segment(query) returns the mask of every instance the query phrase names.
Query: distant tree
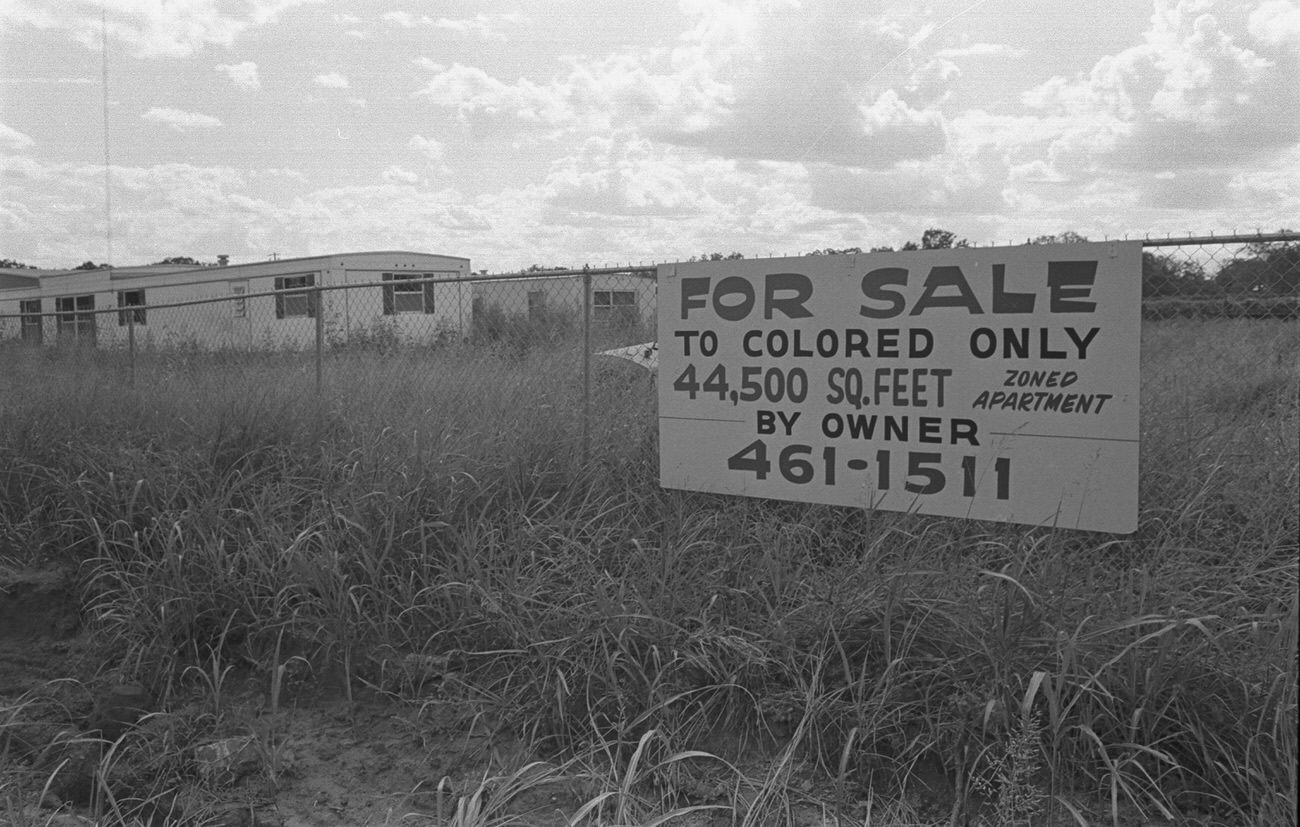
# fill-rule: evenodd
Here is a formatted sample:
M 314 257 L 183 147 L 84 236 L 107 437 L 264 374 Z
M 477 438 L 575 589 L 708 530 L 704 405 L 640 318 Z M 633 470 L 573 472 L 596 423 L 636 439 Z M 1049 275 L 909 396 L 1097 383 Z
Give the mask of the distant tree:
M 1236 258 L 1221 268 L 1214 278 L 1214 283 L 1226 292 L 1236 294 L 1291 295 L 1300 294 L 1300 243 L 1285 243 L 1255 242 L 1245 248 L 1246 256 Z
M 1055 234 L 1041 235 L 1031 240 L 1030 244 L 1069 243 L 1079 243 L 1089 241 L 1086 237 L 1074 231 L 1065 231 Z
M 1204 296 L 1213 291 L 1214 284 L 1209 281 L 1202 265 L 1191 259 L 1177 260 L 1170 256 L 1144 252 L 1142 256 L 1142 297 L 1147 298 L 1178 297 L 1193 297 Z
M 699 261 L 700 262 L 723 261 L 728 260 L 739 260 L 745 258 L 742 253 L 734 251 L 728 254 L 724 254 L 720 252 L 706 253 L 699 256 L 693 256 L 687 260 L 693 262 Z
M 188 256 L 179 256 L 175 257 L 170 257 L 154 263 L 160 265 L 198 265 L 207 266 L 205 263 Z
M 814 255 L 835 255 L 858 254 L 863 252 L 860 247 L 855 246 L 837 249 L 828 247 L 822 250 L 814 250 L 809 254 Z
M 567 266 L 547 266 L 536 264 L 532 264 L 523 272 L 545 272 L 562 271 L 572 269 Z
M 964 248 L 970 246 L 966 239 L 957 239 L 952 232 L 939 228 L 930 228 L 923 233 L 921 241 L 921 248 L 926 250 L 937 249 Z
M 927 250 L 960 248 L 969 247 L 969 242 L 964 239 L 958 239 L 952 232 L 939 228 L 930 228 L 925 230 L 920 241 L 908 241 L 899 248 L 903 251 Z M 873 252 L 882 251 L 892 251 L 893 247 L 879 247 L 871 249 Z
M 38 269 L 30 265 L 8 258 L 0 259 L 0 269 Z
M 80 270 L 86 270 L 105 269 L 110 266 L 106 264 L 101 264 L 97 265 L 92 261 L 86 261 L 79 265 L 73 269 Z

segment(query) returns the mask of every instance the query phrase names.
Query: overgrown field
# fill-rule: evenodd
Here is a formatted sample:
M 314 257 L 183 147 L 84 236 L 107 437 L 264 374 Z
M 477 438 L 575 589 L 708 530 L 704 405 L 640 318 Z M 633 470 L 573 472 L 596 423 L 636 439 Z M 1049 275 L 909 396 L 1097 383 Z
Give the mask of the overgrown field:
M 1137 534 L 1122 537 L 718 497 L 659 490 L 653 383 L 630 367 L 598 364 L 585 462 L 578 353 L 351 354 L 328 358 L 324 399 L 317 401 L 311 362 L 192 357 L 141 364 L 132 390 L 113 354 L 0 350 L 0 564 L 15 569 L 66 565 L 76 572 L 99 675 L 143 682 L 166 708 L 206 697 L 217 728 L 226 675 L 248 675 L 273 711 L 311 683 L 361 703 L 455 704 L 468 728 L 481 721 L 515 733 L 542 765 L 490 767 L 490 773 L 527 787 L 531 772 L 584 778 L 577 815 L 583 824 L 643 824 L 676 811 L 682 824 L 811 824 L 868 824 L 1185 822 L 1266 825 L 1293 823 L 1296 809 L 1297 545 L 1300 527 L 1300 326 L 1293 322 L 1176 320 L 1144 323 L 1141 518 Z M 453 823 L 495 823 L 467 794 Z M 180 758 L 157 780 L 158 789 L 193 781 Z M 0 706 L 0 727 L 19 725 L 27 697 Z

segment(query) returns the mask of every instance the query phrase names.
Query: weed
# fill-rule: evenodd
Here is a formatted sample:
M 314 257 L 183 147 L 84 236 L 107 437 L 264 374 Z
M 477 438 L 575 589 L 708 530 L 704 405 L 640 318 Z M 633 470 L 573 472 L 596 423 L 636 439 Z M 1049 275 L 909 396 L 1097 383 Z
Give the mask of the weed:
M 582 823 L 656 822 L 695 805 L 687 794 L 703 765 L 723 769 L 736 823 L 792 823 L 801 807 L 822 808 L 844 823 L 938 823 L 978 792 L 998 821 L 1164 818 L 1194 812 L 1235 824 L 1280 824 L 1296 809 L 1296 537 L 1300 535 L 1300 386 L 1288 360 L 1300 343 L 1294 323 L 1182 321 L 1144 327 L 1141 509 L 1138 533 L 1124 538 L 660 490 L 652 386 L 598 373 L 591 418 L 592 460 L 582 463 L 578 352 L 568 345 L 391 352 L 382 344 L 330 358 L 319 400 L 302 356 L 143 358 L 133 391 L 116 383 L 114 371 L 84 355 L 5 353 L 8 380 L 26 392 L 0 398 L 0 551 L 11 568 L 56 561 L 81 573 L 91 634 L 107 669 L 173 697 L 201 691 L 213 725 L 246 672 L 264 683 L 273 721 L 299 691 L 337 691 L 355 700 L 371 686 L 395 703 L 446 705 L 520 733 L 546 765 L 495 766 L 441 815 L 467 825 L 508 821 L 496 793 L 580 777 L 585 794 L 572 811 Z M 0 727 L 14 733 L 26 711 L 0 706 Z M 283 749 L 285 732 L 266 732 L 265 751 Z

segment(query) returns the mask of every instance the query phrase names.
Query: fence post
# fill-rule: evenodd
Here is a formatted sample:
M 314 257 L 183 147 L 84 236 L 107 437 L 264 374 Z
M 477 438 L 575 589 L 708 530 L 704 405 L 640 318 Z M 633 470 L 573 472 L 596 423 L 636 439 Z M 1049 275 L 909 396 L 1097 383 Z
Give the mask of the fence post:
M 323 392 L 323 360 L 324 338 L 324 321 L 323 288 L 318 285 L 315 290 L 314 302 L 315 306 L 315 385 L 318 408 Z
M 590 381 L 591 335 L 591 273 L 584 273 L 582 281 L 584 294 L 583 299 L 583 333 L 582 432 L 581 455 L 583 468 L 588 467 L 590 444 L 590 398 L 591 394 Z
M 135 357 L 135 330 L 134 319 L 135 311 L 132 309 L 127 311 L 128 327 L 128 353 L 129 375 L 129 388 L 135 389 L 135 376 L 136 372 Z

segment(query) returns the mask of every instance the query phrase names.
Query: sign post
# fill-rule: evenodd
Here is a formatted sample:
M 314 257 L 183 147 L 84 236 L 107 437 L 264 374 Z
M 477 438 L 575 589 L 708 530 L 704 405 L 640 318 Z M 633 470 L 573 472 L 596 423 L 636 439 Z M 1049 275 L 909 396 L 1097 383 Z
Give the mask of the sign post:
M 671 488 L 1130 534 L 1137 527 L 1141 242 L 1107 242 L 670 264 L 659 266 L 659 387 L 661 484 Z

